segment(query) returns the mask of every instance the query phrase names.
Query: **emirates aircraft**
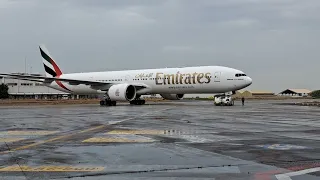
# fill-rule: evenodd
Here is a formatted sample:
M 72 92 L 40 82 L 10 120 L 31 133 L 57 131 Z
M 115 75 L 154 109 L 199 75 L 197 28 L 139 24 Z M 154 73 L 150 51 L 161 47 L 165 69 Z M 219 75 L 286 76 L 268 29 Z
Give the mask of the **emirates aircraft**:
M 61 70 L 44 45 L 40 45 L 39 47 L 46 75 L 42 76 L 19 74 L 0 74 L 12 78 L 41 82 L 46 86 L 65 92 L 76 95 L 101 94 L 105 95 L 105 100 L 101 100 L 99 104 L 112 106 L 116 105 L 116 101 L 127 101 L 131 104 L 140 105 L 145 104 L 145 100 L 141 99 L 141 95 L 160 94 L 164 99 L 173 100 L 179 100 L 183 98 L 185 94 L 208 94 L 217 93 L 225 94 L 229 93 L 234 94 L 235 91 L 245 88 L 252 84 L 252 79 L 243 72 L 239 70 L 227 67 L 217 66 L 201 66 L 191 67 L 169 68 L 130 70 L 114 71 L 94 72 L 76 73 L 64 74 Z

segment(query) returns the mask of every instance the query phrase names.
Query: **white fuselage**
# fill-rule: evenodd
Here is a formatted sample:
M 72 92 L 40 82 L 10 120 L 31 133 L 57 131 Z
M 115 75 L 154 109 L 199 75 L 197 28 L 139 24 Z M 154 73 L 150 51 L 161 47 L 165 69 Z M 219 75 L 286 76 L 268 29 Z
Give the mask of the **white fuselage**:
M 252 83 L 252 79 L 239 70 L 231 68 L 219 66 L 201 66 L 199 67 L 169 68 L 153 69 L 131 70 L 100 72 L 77 73 L 67 74 L 63 74 L 59 77 L 78 80 L 83 80 L 100 82 L 111 83 L 107 88 L 114 84 L 120 84 L 125 83 L 135 85 L 143 84 L 148 88 L 143 88 L 137 91 L 137 94 L 141 95 L 148 94 L 184 94 L 207 93 L 222 93 L 239 90 L 248 86 Z M 102 94 L 106 91 L 97 90 L 89 85 L 72 85 L 66 82 L 52 82 L 46 86 L 73 94 Z M 60 85 L 62 83 L 65 88 Z

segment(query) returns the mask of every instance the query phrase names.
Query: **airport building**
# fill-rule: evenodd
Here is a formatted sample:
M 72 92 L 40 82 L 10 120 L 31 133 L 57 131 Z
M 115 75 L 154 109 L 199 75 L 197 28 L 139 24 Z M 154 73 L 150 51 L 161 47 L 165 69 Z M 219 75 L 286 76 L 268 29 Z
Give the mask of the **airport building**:
M 50 88 L 46 86 L 43 86 L 41 83 L 37 82 L 29 81 L 25 80 L 13 79 L 5 77 L 0 77 L 1 83 L 7 84 L 9 89 L 8 92 L 11 98 L 17 99 L 19 98 L 46 99 L 52 99 L 69 97 L 69 93 L 67 93 Z M 40 76 L 40 74 L 32 74 L 30 75 Z
M 275 96 L 275 94 L 274 93 L 270 91 L 254 90 L 247 90 L 241 93 L 243 95 L 241 96 L 248 97 L 268 97 Z
M 307 89 L 287 89 L 283 91 L 278 94 L 280 96 L 285 96 L 300 97 L 304 97 L 309 96 L 312 91 Z
M 275 96 L 275 93 L 274 93 L 270 91 L 262 90 L 264 91 L 260 90 L 259 91 L 257 90 L 239 90 L 241 91 L 236 91 L 236 94 L 232 96 L 236 98 L 246 97 L 244 98 L 259 97 L 271 97 Z

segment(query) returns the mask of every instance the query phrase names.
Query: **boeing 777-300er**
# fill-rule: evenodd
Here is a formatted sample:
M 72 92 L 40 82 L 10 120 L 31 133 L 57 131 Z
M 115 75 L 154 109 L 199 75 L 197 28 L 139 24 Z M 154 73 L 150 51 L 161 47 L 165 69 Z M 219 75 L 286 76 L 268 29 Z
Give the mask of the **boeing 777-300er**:
M 238 90 L 242 89 L 252 84 L 252 79 L 243 72 L 239 70 L 227 67 L 219 66 L 202 66 L 192 67 L 170 68 L 131 70 L 96 72 L 74 73 L 64 74 L 59 67 L 46 48 L 42 44 L 39 47 L 46 75 L 42 76 L 21 74 L 0 74 L 12 78 L 41 82 L 46 86 L 65 92 L 76 95 L 101 94 L 105 95 L 105 100 L 100 101 L 100 104 L 112 105 L 116 105 L 116 101 L 127 101 L 131 104 L 140 105 L 145 104 L 145 100 L 141 99 L 141 95 L 160 94 L 164 99 L 173 100 L 179 100 L 183 98 L 185 94 L 206 94 L 233 93 Z

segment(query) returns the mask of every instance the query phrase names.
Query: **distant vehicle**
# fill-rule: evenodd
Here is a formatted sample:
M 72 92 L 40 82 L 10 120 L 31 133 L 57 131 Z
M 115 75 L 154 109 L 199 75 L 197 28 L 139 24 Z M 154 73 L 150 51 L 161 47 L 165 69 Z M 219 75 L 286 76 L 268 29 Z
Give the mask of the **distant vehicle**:
M 62 95 L 62 99 L 69 99 L 69 96 L 67 95 Z
M 232 106 L 234 105 L 234 101 L 231 95 L 218 95 L 214 96 L 214 104 L 217 106 Z
M 0 74 L 6 76 L 15 78 L 42 82 L 46 86 L 75 95 L 83 95 L 95 94 L 106 95 L 106 99 L 100 101 L 100 105 L 105 105 L 112 106 L 116 105 L 116 101 L 126 101 L 131 103 L 129 104 L 140 105 L 145 104 L 145 100 L 139 98 L 143 95 L 160 94 L 164 99 L 173 100 L 179 100 L 183 98 L 185 94 L 206 94 L 219 93 L 223 94 L 236 91 L 244 88 L 252 84 L 252 79 L 243 72 L 239 70 L 227 67 L 219 66 L 201 66 L 174 68 L 143 69 L 135 70 L 107 71 L 95 72 L 73 73 L 66 74 L 62 72 L 55 61 L 44 46 L 39 46 L 45 72 L 47 76 L 40 76 L 13 74 Z M 225 105 L 231 99 L 227 97 L 221 100 Z M 135 59 L 129 59 L 122 63 L 133 62 L 134 64 Z

